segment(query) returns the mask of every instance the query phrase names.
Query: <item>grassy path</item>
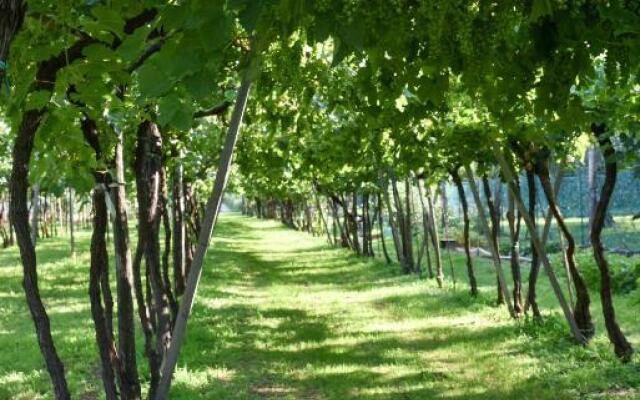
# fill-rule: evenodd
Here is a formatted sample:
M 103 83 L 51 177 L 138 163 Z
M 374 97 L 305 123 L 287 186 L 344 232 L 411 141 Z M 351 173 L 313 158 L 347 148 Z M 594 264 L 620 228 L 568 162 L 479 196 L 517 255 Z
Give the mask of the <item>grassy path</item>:
M 328 249 L 322 240 L 282 228 L 278 223 L 227 216 L 221 224 L 211 266 L 205 274 L 183 362 L 187 366 L 179 373 L 174 397 L 183 398 L 257 399 L 265 398 L 316 399 L 413 399 L 446 398 L 457 399 L 572 398 L 591 392 L 597 397 L 634 394 L 625 390 L 610 390 L 611 382 L 603 382 L 600 372 L 617 374 L 618 363 L 581 365 L 580 357 L 589 357 L 589 353 L 575 348 L 567 342 L 563 326 L 546 328 L 544 336 L 536 339 L 536 328 L 524 325 L 520 328 L 507 318 L 505 310 L 492 307 L 493 292 L 489 287 L 478 301 L 471 300 L 460 282 L 457 291 L 437 289 L 432 283 L 397 274 L 397 268 L 359 259 L 342 250 Z M 493 283 L 493 275 L 487 272 L 480 278 L 487 286 Z M 638 372 L 633 366 L 627 373 L 631 375 Z M 463 274 L 461 264 L 457 276 Z
M 171 398 L 176 399 L 466 399 L 520 399 L 637 398 L 640 372 L 637 362 L 623 367 L 614 360 L 602 333 L 587 350 L 571 345 L 561 320 L 550 317 L 543 327 L 508 320 L 505 309 L 492 307 L 494 277 L 485 263 L 478 264 L 482 294 L 476 301 L 470 298 L 462 281 L 456 289 L 438 289 L 431 282 L 397 274 L 398 267 L 360 259 L 341 249 L 328 249 L 323 240 L 285 229 L 278 224 L 225 214 L 217 228 L 215 244 L 208 258 Z M 59 239 L 40 244 L 43 293 L 51 314 L 53 331 L 73 389 L 79 399 L 95 399 L 100 391 L 98 364 L 86 295 L 87 253 L 81 253 L 75 263 L 65 257 L 65 243 Z M 0 362 L 0 399 L 31 399 L 50 398 L 48 384 L 20 287 L 20 272 L 15 251 L 0 252 Z M 463 263 L 457 262 L 458 279 L 463 279 Z M 144 370 L 144 359 L 140 353 L 140 367 Z

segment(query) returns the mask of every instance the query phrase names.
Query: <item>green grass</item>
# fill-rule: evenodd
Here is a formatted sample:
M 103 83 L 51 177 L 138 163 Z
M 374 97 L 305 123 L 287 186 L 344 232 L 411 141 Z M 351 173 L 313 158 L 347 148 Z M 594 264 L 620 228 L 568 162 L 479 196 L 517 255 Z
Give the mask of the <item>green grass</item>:
M 454 255 L 457 286 L 438 289 L 433 282 L 399 274 L 397 266 L 355 257 L 345 250 L 328 248 L 322 239 L 285 229 L 278 223 L 225 214 L 218 225 L 215 244 L 209 253 L 170 399 L 516 399 L 640 398 L 640 365 L 637 360 L 623 366 L 613 356 L 603 331 L 597 295 L 592 296 L 599 334 L 587 349 L 573 345 L 546 283 L 546 277 L 541 277 L 540 296 L 547 320 L 543 326 L 509 319 L 505 308 L 493 307 L 495 278 L 488 261 L 476 260 L 482 295 L 477 300 L 468 296 L 462 257 Z M 53 332 L 75 399 L 101 398 L 99 368 L 87 296 L 88 232 L 81 232 L 79 242 L 80 251 L 75 261 L 69 260 L 66 239 L 43 240 L 38 249 L 42 294 L 51 316 Z M 47 399 L 52 397 L 20 284 L 21 274 L 16 248 L 0 251 L 0 399 Z M 640 344 L 636 295 L 615 298 L 620 322 L 634 344 Z M 139 345 L 139 365 L 144 375 L 146 361 Z

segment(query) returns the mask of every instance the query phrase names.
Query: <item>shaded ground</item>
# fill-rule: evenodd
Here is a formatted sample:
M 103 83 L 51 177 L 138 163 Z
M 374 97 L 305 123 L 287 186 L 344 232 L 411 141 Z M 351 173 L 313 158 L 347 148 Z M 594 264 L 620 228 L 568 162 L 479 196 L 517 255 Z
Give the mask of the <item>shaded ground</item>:
M 508 320 L 506 309 L 493 307 L 495 279 L 487 263 L 478 261 L 482 295 L 474 300 L 467 295 L 462 260 L 455 255 L 457 288 L 437 289 L 432 282 L 398 274 L 398 267 L 356 258 L 344 250 L 328 249 L 322 239 L 284 229 L 277 223 L 226 215 L 220 220 L 214 246 L 208 257 L 171 399 L 513 399 L 640 398 L 640 364 L 620 365 L 614 358 L 600 327 L 594 343 L 585 349 L 572 345 L 561 319 L 552 315 L 543 326 Z M 55 240 L 39 245 L 43 294 L 50 311 L 54 333 L 76 398 L 93 398 L 100 392 L 98 364 L 86 293 L 87 253 L 81 253 L 75 263 L 68 259 L 65 241 Z M 38 399 L 50 397 L 48 383 L 20 286 L 20 271 L 14 249 L 0 254 L 0 398 Z M 639 324 L 635 305 L 629 297 L 617 299 L 622 325 L 638 345 Z M 553 304 L 547 289 L 541 287 L 543 303 Z M 139 365 L 145 364 L 141 353 Z

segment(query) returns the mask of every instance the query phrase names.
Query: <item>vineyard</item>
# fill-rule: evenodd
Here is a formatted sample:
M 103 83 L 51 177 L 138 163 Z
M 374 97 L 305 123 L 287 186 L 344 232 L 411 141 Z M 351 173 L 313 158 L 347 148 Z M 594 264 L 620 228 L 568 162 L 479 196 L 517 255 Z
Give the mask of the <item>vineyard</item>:
M 61 2 L 0 0 L 0 399 L 429 399 L 640 399 L 640 363 L 634 351 L 640 341 L 640 73 L 640 3 L 632 0 L 423 1 L 409 0 L 74 0 Z

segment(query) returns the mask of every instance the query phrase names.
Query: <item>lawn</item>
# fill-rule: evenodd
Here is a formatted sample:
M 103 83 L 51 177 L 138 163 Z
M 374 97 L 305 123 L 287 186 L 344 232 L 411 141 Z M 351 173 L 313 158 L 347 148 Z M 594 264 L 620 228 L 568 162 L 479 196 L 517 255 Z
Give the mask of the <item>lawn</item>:
M 624 366 L 615 359 L 604 333 L 597 294 L 593 293 L 593 313 L 599 329 L 593 343 L 584 349 L 573 344 L 542 274 L 540 296 L 546 319 L 543 325 L 509 319 L 506 309 L 494 307 L 495 278 L 488 260 L 475 260 L 482 294 L 475 300 L 468 295 L 462 257 L 453 255 L 457 284 L 439 290 L 433 281 L 400 274 L 398 266 L 357 257 L 342 249 L 329 249 L 323 239 L 283 228 L 278 222 L 257 220 L 230 214 L 221 217 L 206 264 L 176 377 L 171 399 L 515 399 L 640 398 L 640 366 L 638 358 Z M 81 232 L 76 260 L 69 258 L 66 238 L 43 240 L 38 246 L 41 291 L 51 317 L 54 337 L 67 371 L 67 376 L 75 399 L 101 398 L 98 360 L 88 301 L 88 232 Z M 0 399 L 51 399 L 50 387 L 21 288 L 21 272 L 16 248 L 0 251 Z M 635 346 L 640 345 L 637 293 L 616 297 L 619 322 Z M 140 369 L 144 376 L 146 371 L 141 342 L 138 348 Z

